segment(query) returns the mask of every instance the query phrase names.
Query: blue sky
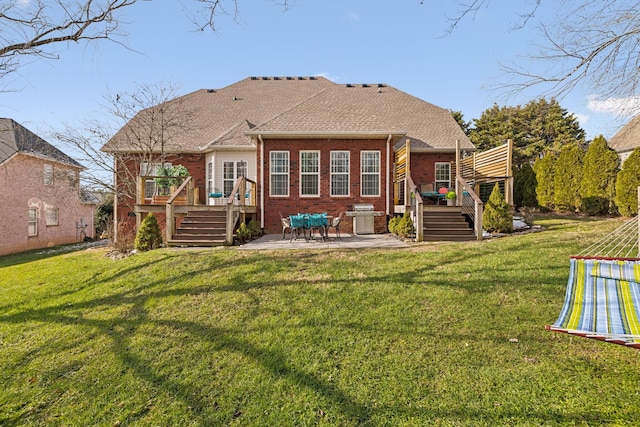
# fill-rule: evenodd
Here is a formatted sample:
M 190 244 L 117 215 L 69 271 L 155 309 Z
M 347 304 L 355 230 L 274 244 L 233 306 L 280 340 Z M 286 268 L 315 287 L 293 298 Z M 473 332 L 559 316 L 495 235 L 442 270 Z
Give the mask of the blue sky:
M 216 20 L 217 32 L 196 32 L 184 13 L 194 0 L 144 2 L 126 9 L 123 19 L 128 36 L 121 41 L 128 47 L 106 41 L 59 46 L 59 60 L 32 59 L 7 81 L 14 91 L 0 93 L 0 116 L 12 118 L 54 143 L 49 137 L 52 131 L 61 130 L 65 124 L 72 126 L 89 117 L 109 120 L 105 115 L 104 98 L 107 93 L 130 92 L 141 84 L 173 83 L 181 95 L 203 88 L 220 88 L 250 76 L 299 76 L 322 75 L 337 83 L 385 83 L 444 108 L 462 111 L 466 120 L 476 118 L 495 103 L 502 105 L 524 104 L 537 96 L 543 88 L 506 99 L 496 88 L 501 82 L 499 63 L 521 63 L 535 41 L 535 22 L 520 30 L 512 30 L 530 1 L 496 0 L 465 21 L 452 34 L 446 35 L 449 24 L 447 18 L 456 15 L 456 2 L 445 0 L 402 0 L 398 1 L 360 0 L 290 1 L 291 7 L 286 11 L 273 0 L 238 0 L 239 17 L 221 16 Z M 589 100 L 601 95 L 577 89 L 560 100 L 561 105 L 577 116 L 590 139 L 602 133 L 608 139 L 629 119 L 603 111 L 607 105 L 614 111 L 621 101 L 597 104 Z M 553 6 L 544 6 L 537 11 L 536 19 L 552 18 Z

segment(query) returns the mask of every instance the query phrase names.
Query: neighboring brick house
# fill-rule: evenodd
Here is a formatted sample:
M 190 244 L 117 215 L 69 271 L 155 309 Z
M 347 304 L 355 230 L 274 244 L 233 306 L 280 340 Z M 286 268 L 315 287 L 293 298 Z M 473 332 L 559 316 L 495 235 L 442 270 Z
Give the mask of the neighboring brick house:
M 300 212 L 328 212 L 334 216 L 343 211 L 352 211 L 357 204 L 370 204 L 383 215 L 375 218 L 375 232 L 386 232 L 386 220 L 394 214 L 393 197 L 393 167 L 395 147 L 411 141 L 411 172 L 416 184 L 438 181 L 443 185 L 452 185 L 451 164 L 456 158 L 456 140 L 461 151 L 471 152 L 475 149 L 450 112 L 385 84 L 337 84 L 321 77 L 250 77 L 221 89 L 203 89 L 177 98 L 181 109 L 189 111 L 192 120 L 186 130 L 163 140 L 161 161 L 158 148 L 154 149 L 156 165 L 134 165 L 140 172 L 157 167 L 161 162 L 191 164 L 190 170 L 203 205 L 216 203 L 206 195 L 220 193 L 227 196 L 240 175 L 257 183 L 257 217 L 267 233 L 279 232 L 281 228 L 280 216 Z M 152 109 L 143 110 L 102 148 L 119 157 L 135 151 L 131 137 Z M 116 216 L 121 223 L 130 220 L 132 211 L 121 202 Z M 345 218 L 345 229 L 350 226 L 351 218 Z
M 82 241 L 85 237 L 94 238 L 94 217 L 95 205 L 82 199 L 79 186 L 79 173 L 83 168 L 79 163 L 13 120 L 0 118 L 0 202 L 4 219 L 0 224 L 0 255 Z
M 634 118 L 621 128 L 608 142 L 609 147 L 617 152 L 622 162 L 624 162 L 634 149 L 640 146 L 640 115 Z

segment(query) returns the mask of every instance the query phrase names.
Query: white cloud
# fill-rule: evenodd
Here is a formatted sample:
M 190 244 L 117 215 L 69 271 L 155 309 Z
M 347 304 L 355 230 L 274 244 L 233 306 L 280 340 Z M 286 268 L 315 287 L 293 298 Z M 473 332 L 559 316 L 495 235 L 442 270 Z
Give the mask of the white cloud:
M 578 119 L 580 126 L 584 128 L 585 124 L 586 126 L 589 121 L 591 115 L 584 113 L 573 113 L 574 116 Z
M 351 12 L 347 14 L 347 16 L 348 20 L 354 22 L 360 22 L 360 17 L 357 13 Z
M 619 116 L 633 116 L 640 113 L 640 96 L 636 96 L 624 98 L 609 98 L 603 99 L 599 98 L 595 95 L 590 95 L 587 99 L 587 105 L 589 110 L 594 112 L 612 114 Z

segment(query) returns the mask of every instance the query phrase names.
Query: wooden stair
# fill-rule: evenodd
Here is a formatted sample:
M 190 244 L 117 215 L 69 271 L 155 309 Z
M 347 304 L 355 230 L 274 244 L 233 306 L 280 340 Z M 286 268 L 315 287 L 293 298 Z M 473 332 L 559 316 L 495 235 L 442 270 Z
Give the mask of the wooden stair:
M 466 216 L 462 213 L 462 209 L 457 207 L 441 206 L 431 206 L 427 209 L 424 209 L 423 216 L 423 223 L 424 241 L 467 241 L 476 240 L 472 224 L 467 221 Z
M 167 242 L 167 246 L 191 246 L 195 247 L 204 246 L 221 246 L 225 244 L 226 230 L 226 211 L 221 209 L 219 210 L 199 210 L 189 211 L 185 217 L 177 228 L 172 240 Z

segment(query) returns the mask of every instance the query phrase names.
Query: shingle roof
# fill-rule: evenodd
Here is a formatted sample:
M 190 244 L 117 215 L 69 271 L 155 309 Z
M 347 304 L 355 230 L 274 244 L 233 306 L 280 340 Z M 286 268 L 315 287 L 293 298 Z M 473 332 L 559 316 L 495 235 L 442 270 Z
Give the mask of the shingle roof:
M 437 150 L 452 150 L 455 146 L 455 140 L 459 140 L 463 149 L 472 150 L 473 146 L 448 110 L 441 108 L 384 84 L 356 85 L 337 84 L 321 77 L 250 77 L 219 90 L 199 90 L 170 102 L 180 104 L 181 111 L 189 111 L 190 123 L 187 130 L 176 134 L 164 147 L 165 152 L 194 152 L 210 150 L 221 147 L 231 147 L 254 146 L 248 135 L 264 134 L 297 135 L 349 135 L 354 137 L 375 134 L 395 136 L 394 142 L 403 136 L 412 139 L 412 149 Z M 125 142 L 127 129 L 146 114 L 151 114 L 150 109 L 141 112 L 103 147 L 104 152 L 131 151 L 131 145 Z
M 640 147 L 640 114 L 622 127 L 608 142 L 609 147 L 619 153 L 630 151 L 637 147 Z
M 0 164 L 18 152 L 25 153 L 45 158 L 66 164 L 74 167 L 83 168 L 81 164 L 23 126 L 11 119 L 0 118 Z

